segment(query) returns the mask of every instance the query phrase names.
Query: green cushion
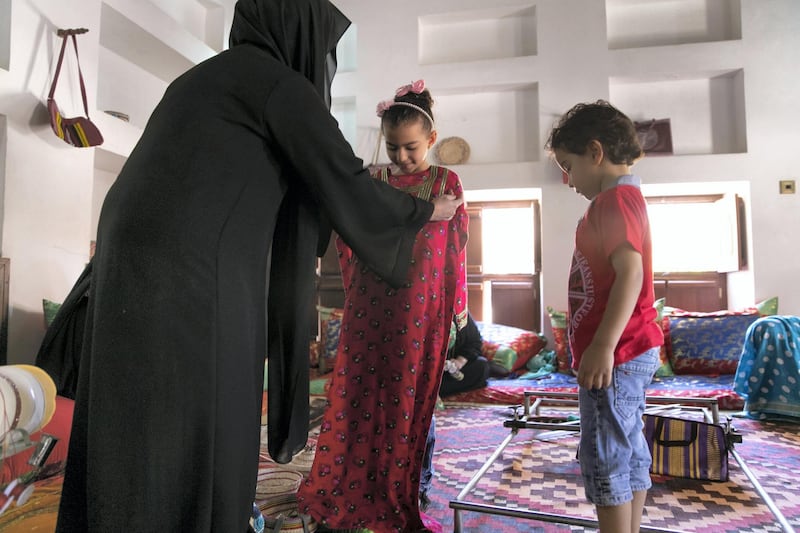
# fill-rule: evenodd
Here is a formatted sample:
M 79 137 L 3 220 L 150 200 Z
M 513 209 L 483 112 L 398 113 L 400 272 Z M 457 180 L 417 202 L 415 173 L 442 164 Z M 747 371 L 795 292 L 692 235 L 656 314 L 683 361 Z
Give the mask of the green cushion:
M 44 318 L 46 327 L 50 327 L 62 304 L 45 299 L 43 299 L 43 304 Z
M 769 316 L 778 314 L 778 297 L 772 297 L 756 304 L 756 308 L 761 316 Z
M 492 361 L 499 364 L 508 370 L 511 371 L 518 357 L 516 351 L 507 346 L 501 346 L 497 348 Z

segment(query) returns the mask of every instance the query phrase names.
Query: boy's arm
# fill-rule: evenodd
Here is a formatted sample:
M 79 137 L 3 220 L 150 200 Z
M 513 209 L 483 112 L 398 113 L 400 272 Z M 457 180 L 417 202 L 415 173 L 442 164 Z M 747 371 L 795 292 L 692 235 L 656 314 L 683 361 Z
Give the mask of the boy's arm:
M 585 388 L 605 388 L 611 385 L 615 348 L 631 316 L 643 283 L 642 256 L 627 243 L 616 249 L 611 256 L 611 263 L 616 275 L 602 319 L 591 343 L 583 353 L 577 377 L 579 385 Z

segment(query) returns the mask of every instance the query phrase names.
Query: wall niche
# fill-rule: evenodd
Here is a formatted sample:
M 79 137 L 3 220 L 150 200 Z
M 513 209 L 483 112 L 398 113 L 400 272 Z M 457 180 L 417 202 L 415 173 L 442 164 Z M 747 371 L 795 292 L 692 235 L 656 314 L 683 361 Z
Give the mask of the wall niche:
M 537 55 L 537 35 L 536 10 L 534 6 L 509 6 L 472 11 L 442 13 L 420 17 L 419 22 L 419 61 L 421 65 L 484 60 L 493 60 Z
M 435 115 L 439 139 L 455 136 L 462 137 L 470 146 L 469 164 L 510 163 L 537 161 L 540 153 L 539 130 L 539 98 L 538 83 L 513 85 L 461 88 L 437 93 Z
M 741 0 L 606 0 L 607 36 L 609 49 L 618 49 L 687 44 L 741 39 Z
M 611 78 L 609 85 L 610 100 L 634 121 L 669 118 L 671 123 L 673 154 L 678 155 L 743 153 L 747 150 L 745 119 L 744 77 L 742 69 L 698 73 L 684 73 L 667 76 L 634 78 Z
M 11 1 L 0 2 L 0 69 L 9 70 L 10 66 L 11 26 Z

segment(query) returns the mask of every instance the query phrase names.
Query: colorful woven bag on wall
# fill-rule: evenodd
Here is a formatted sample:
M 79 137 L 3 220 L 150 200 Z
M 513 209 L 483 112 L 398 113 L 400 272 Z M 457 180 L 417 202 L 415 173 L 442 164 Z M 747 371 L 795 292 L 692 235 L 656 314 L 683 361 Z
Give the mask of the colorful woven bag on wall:
M 62 44 L 56 69 L 48 97 L 47 106 L 50 117 L 51 127 L 56 135 L 69 144 L 76 147 L 89 147 L 101 145 L 104 140 L 99 130 L 89 118 L 88 107 L 85 86 L 78 58 L 78 52 L 75 34 L 68 30 L 62 33 Z M 60 112 L 54 98 L 57 83 L 60 73 L 68 37 L 72 39 L 78 65 L 78 72 L 85 117 L 66 118 Z

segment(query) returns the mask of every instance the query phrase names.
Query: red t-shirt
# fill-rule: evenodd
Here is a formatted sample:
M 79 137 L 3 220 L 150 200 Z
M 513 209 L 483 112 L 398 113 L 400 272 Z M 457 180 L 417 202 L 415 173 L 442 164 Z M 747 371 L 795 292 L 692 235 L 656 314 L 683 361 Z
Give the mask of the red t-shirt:
M 615 349 L 614 366 L 619 365 L 640 355 L 649 349 L 663 345 L 663 335 L 660 327 L 655 321 L 657 313 L 654 307 L 651 236 L 645 201 L 637 184 L 639 179 L 627 175 L 617 186 L 602 192 L 593 199 L 578 225 L 569 281 L 569 320 L 568 335 L 573 358 L 573 369 L 578 369 L 582 354 L 591 342 L 603 316 L 615 275 L 610 259 L 612 254 L 620 245 L 627 243 L 641 255 L 643 263 L 643 283 L 636 305 Z

